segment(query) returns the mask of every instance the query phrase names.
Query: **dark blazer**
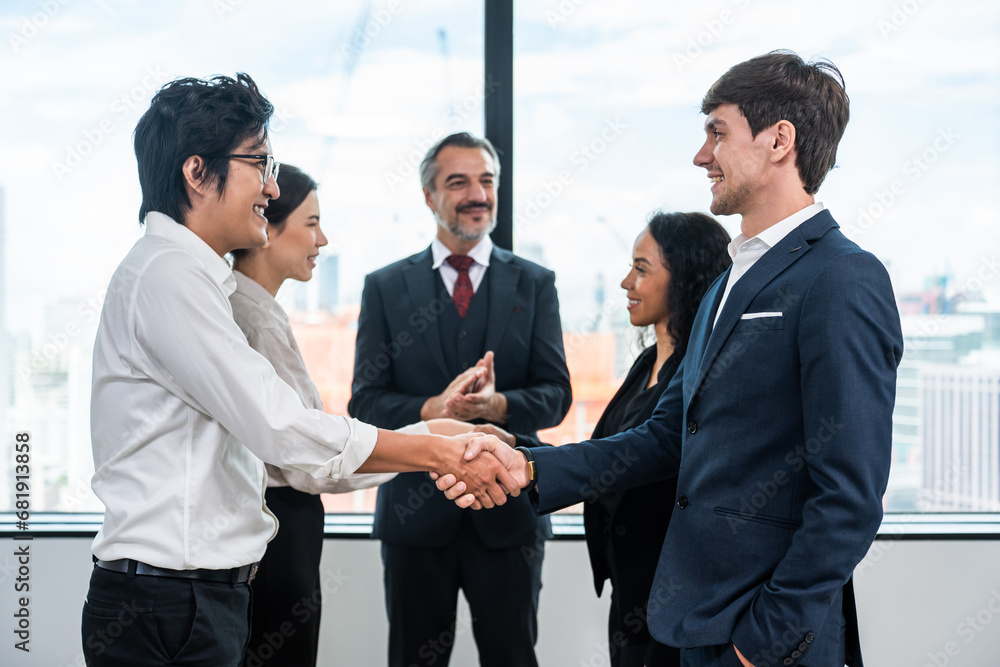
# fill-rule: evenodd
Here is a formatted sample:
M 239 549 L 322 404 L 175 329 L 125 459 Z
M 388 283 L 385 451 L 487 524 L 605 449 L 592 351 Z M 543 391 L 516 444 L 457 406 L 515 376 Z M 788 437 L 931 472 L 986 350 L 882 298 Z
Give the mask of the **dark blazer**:
M 420 420 L 420 409 L 427 398 L 441 392 L 454 378 L 445 363 L 437 320 L 445 308 L 454 308 L 451 297 L 438 286 L 429 249 L 383 268 L 366 277 L 359 320 L 353 386 L 348 411 L 354 417 L 383 428 L 396 428 Z M 494 350 L 496 389 L 506 395 L 509 419 L 504 428 L 527 433 L 559 424 L 568 411 L 572 398 L 553 272 L 496 247 L 489 266 L 489 312 L 483 353 Z M 452 543 L 465 513 L 439 493 L 426 473 L 406 473 L 379 487 L 373 535 L 385 542 L 407 546 L 435 547 Z M 480 539 L 491 549 L 530 545 L 551 536 L 548 520 L 535 515 L 525 494 L 489 512 L 467 513 Z
M 848 663 L 861 664 L 850 637 L 857 632 L 846 593 L 854 569 L 867 552 L 879 526 L 889 469 L 896 370 L 902 354 L 902 335 L 890 280 L 881 262 L 846 238 L 826 210 L 801 224 L 760 258 L 733 288 L 714 329 L 712 325 L 728 278 L 728 271 L 708 291 L 696 317 L 687 353 L 649 421 L 626 433 L 605 439 L 536 450 L 539 510 L 548 511 L 577 502 L 594 476 L 612 470 L 616 488 L 628 488 L 678 473 L 676 507 L 668 529 L 650 598 L 649 623 L 652 636 L 666 645 L 692 647 L 734 643 L 755 665 L 814 664 L 835 664 L 845 649 L 841 633 L 848 635 Z M 849 626 L 841 628 L 842 610 Z

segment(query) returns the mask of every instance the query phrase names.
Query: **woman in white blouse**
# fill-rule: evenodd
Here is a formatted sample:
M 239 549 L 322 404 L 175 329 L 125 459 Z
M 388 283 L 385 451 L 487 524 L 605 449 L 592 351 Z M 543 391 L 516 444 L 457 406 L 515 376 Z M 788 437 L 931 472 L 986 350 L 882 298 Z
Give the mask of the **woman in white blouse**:
M 343 480 L 318 480 L 303 472 L 267 466 L 268 479 L 265 497 L 267 506 L 279 521 L 279 531 L 269 544 L 253 584 L 251 635 L 243 663 L 248 666 L 277 665 L 315 665 L 319 638 L 321 591 L 319 568 L 324 528 L 324 509 L 318 493 L 340 493 L 375 486 L 391 479 L 395 474 L 359 474 Z M 286 313 L 274 298 L 285 279 L 310 281 L 320 249 L 328 243 L 320 227 L 320 213 L 315 180 L 297 168 L 282 164 L 277 179 L 281 197 L 271 201 L 265 212 L 268 220 L 268 244 L 262 248 L 232 252 L 237 288 L 230 298 L 234 317 L 251 346 L 270 361 L 280 377 L 296 391 L 306 407 L 322 409 L 321 398 L 309 375 L 292 332 Z M 419 423 L 400 430 L 419 433 L 452 433 L 467 429 L 453 429 L 443 422 L 433 424 Z

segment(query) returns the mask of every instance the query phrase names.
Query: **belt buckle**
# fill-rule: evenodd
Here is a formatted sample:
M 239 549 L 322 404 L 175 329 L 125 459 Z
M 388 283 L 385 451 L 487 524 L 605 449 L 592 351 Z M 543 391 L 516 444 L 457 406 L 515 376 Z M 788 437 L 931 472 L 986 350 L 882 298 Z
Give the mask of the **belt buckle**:
M 252 582 L 256 576 L 259 568 L 259 562 L 255 562 L 250 565 L 250 569 L 247 581 L 248 584 Z

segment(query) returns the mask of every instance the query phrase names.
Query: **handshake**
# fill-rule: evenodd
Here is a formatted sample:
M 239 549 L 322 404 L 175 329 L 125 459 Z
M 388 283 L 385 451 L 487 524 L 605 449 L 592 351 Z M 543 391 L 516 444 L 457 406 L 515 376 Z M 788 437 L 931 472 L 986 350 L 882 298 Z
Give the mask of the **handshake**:
M 455 472 L 445 473 L 430 472 L 432 479 L 436 480 L 437 488 L 461 508 L 483 509 L 505 504 L 508 495 L 516 498 L 522 489 L 529 485 L 531 477 L 527 459 L 522 453 L 513 449 L 514 437 L 501 429 L 491 425 L 477 425 L 472 432 L 454 436 L 460 442 L 464 442 L 465 448 Z

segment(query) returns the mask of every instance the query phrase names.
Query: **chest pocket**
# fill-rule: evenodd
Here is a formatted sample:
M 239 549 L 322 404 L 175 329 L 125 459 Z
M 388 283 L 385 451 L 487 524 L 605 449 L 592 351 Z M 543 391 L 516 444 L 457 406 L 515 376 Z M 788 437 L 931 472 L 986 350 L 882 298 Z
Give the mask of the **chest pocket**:
M 782 330 L 784 325 L 784 317 L 779 314 L 756 317 L 752 317 L 748 319 L 741 319 L 734 329 L 734 333 L 745 334 L 750 334 L 768 331 Z

